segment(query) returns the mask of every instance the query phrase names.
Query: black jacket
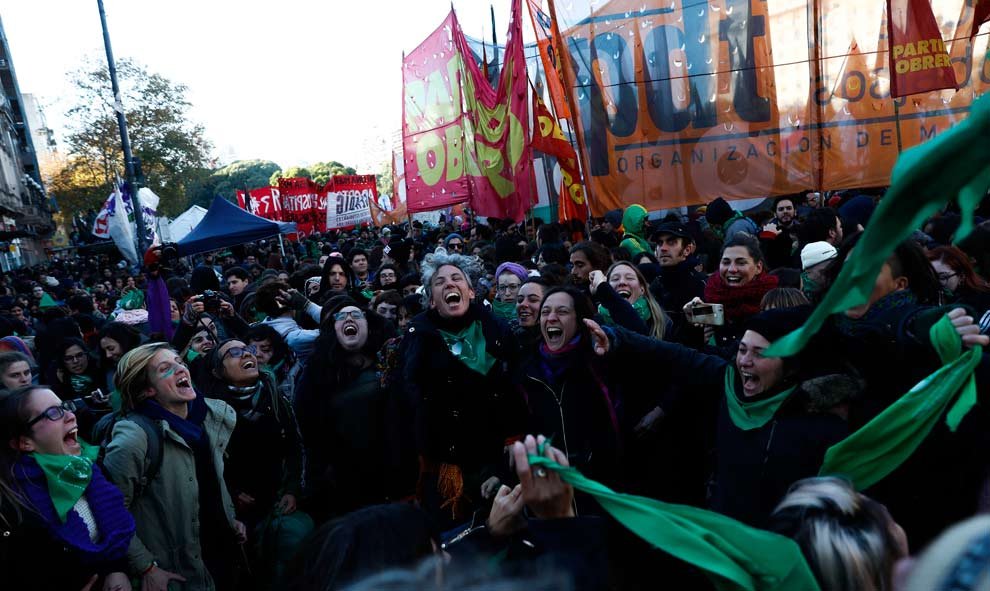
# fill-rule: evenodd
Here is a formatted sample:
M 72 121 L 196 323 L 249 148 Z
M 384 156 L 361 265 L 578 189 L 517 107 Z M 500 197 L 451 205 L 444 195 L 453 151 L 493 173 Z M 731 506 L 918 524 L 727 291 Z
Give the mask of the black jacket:
M 703 396 L 717 400 L 717 415 L 710 417 L 716 429 L 715 464 L 713 486 L 709 502 L 714 510 L 749 524 L 760 527 L 765 525 L 773 509 L 796 479 L 817 475 L 828 447 L 844 438 L 848 432 L 845 421 L 836 415 L 811 410 L 808 395 L 799 387 L 778 409 L 772 419 L 763 426 L 750 430 L 741 430 L 729 418 L 724 379 L 729 363 L 717 356 L 704 354 L 680 345 L 648 339 L 619 329 L 614 334 L 609 356 L 636 360 L 680 385 L 691 387 L 672 391 L 681 395 Z M 660 406 L 665 409 L 672 405 L 669 399 Z
M 694 256 L 685 261 L 672 267 L 660 267 L 660 273 L 650 286 L 651 293 L 659 297 L 659 303 L 673 322 L 671 334 L 665 336 L 665 340 L 674 341 L 695 348 L 700 348 L 704 342 L 704 331 L 688 322 L 682 308 L 695 297 L 704 299 L 704 291 L 707 279 L 705 275 L 695 270 L 697 261 Z

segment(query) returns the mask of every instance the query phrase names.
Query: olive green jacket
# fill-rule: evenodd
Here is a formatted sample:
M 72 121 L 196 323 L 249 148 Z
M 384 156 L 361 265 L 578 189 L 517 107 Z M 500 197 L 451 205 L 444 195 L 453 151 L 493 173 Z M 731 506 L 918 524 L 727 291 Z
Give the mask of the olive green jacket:
M 214 585 L 203 561 L 200 542 L 198 485 L 193 451 L 178 434 L 171 430 L 166 421 L 160 421 L 164 433 L 162 465 L 159 472 L 142 491 L 142 478 L 151 463 L 146 457 L 147 439 L 145 431 L 136 423 L 125 417 L 115 423 L 104 461 L 105 471 L 110 479 L 123 492 L 126 504 L 135 519 L 137 529 L 128 549 L 128 561 L 132 576 L 138 576 L 154 561 L 163 569 L 184 576 L 187 581 L 183 584 L 172 583 L 169 589 L 214 590 Z M 203 424 L 213 450 L 213 458 L 227 519 L 233 529 L 235 515 L 232 501 L 223 479 L 224 453 L 236 421 L 235 411 L 223 401 L 207 399 L 208 412 Z

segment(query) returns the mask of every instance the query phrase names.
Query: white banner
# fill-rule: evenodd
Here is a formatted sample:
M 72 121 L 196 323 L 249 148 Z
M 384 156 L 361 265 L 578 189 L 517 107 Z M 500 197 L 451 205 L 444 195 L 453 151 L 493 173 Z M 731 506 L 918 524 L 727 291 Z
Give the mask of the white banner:
M 327 192 L 326 201 L 327 221 L 326 230 L 353 227 L 365 224 L 371 224 L 372 220 L 369 204 L 370 200 L 374 198 L 373 191 L 369 188 L 363 189 L 350 189 Z

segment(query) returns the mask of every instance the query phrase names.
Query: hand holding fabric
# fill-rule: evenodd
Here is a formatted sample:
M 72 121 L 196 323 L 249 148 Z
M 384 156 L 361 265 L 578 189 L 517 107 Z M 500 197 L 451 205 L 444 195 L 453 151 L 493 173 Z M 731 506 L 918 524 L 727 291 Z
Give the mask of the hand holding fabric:
M 947 314 L 951 321 L 955 331 L 960 337 L 964 346 L 971 347 L 976 345 L 985 346 L 990 345 L 990 336 L 980 334 L 980 328 L 973 317 L 968 315 L 963 308 L 955 308 Z
M 543 446 L 543 456 L 563 466 L 570 466 L 566 456 L 562 451 L 545 444 L 547 439 L 540 434 L 536 439 L 531 435 L 527 435 L 524 442 L 513 443 L 512 453 L 514 458 L 516 471 L 522 491 L 522 500 L 538 519 L 550 519 L 574 517 L 573 500 L 574 492 L 571 486 L 563 482 L 558 474 L 540 467 L 535 470 L 531 469 L 528 456 L 537 454 L 537 445 Z

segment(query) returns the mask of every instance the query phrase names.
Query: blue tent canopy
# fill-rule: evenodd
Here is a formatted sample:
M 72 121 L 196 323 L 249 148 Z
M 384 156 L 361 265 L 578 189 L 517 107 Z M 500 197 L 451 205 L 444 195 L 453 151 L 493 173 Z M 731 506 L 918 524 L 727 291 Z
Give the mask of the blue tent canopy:
M 177 243 L 177 249 L 180 256 L 185 256 L 255 241 L 281 234 L 296 232 L 296 224 L 292 222 L 277 222 L 260 217 L 242 209 L 218 196 L 214 200 L 204 217 L 196 227 L 185 237 Z

